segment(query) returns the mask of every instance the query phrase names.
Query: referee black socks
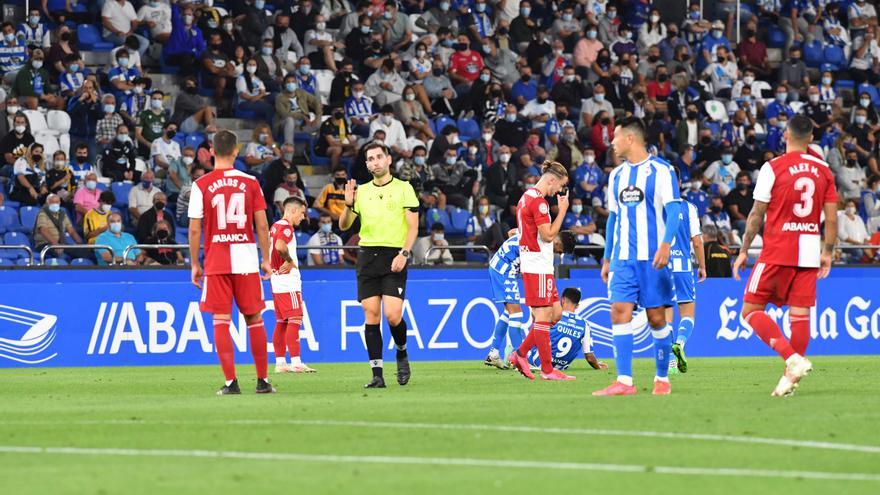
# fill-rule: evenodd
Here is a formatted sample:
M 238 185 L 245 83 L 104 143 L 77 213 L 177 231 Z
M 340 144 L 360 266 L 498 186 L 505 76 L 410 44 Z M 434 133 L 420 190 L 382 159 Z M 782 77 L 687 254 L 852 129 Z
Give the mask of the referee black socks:
M 383 365 L 382 357 L 383 351 L 383 344 L 381 332 L 379 324 L 365 324 L 365 329 L 364 333 L 370 364 L 372 368 L 374 376 L 382 377 Z
M 398 357 L 402 357 L 407 355 L 406 347 L 407 335 L 407 326 L 405 320 L 401 319 L 401 321 L 390 329 L 392 337 L 395 343 Z

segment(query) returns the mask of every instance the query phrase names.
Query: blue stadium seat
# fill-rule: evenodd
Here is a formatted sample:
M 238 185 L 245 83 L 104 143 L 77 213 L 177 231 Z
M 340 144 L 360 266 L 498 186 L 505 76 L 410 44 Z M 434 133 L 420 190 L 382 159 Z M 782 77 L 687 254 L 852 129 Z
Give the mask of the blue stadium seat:
M 822 43 L 818 39 L 809 44 L 805 44 L 803 48 L 804 61 L 807 66 L 813 68 L 817 68 L 824 62 L 823 48 Z
M 32 232 L 35 222 L 37 216 L 41 208 L 34 206 L 27 206 L 21 208 L 19 212 L 21 224 L 23 228 L 23 232 L 29 234 Z
M 823 63 L 823 70 L 837 71 L 846 67 L 846 59 L 845 54 L 842 48 L 838 46 L 829 44 L 824 46 L 823 56 L 824 62 L 830 66 L 826 69 Z
M 197 150 L 200 144 L 204 141 L 205 137 L 204 133 L 197 132 L 187 136 L 186 141 L 184 146 L 189 146 Z
M 247 164 L 245 162 L 243 158 L 239 157 L 235 160 L 234 164 L 234 168 L 238 170 L 243 172 L 247 172 L 248 170 Z
M 178 244 L 188 244 L 188 233 L 186 229 L 177 228 L 175 231 L 175 242 Z
M 780 28 L 774 25 L 769 25 L 767 33 L 767 48 L 784 48 L 786 40 L 786 35 L 784 31 Z
M 857 94 L 859 95 L 864 92 L 870 94 L 874 106 L 880 105 L 880 93 L 875 86 L 868 84 L 860 84 L 858 87 Z
M 75 258 L 70 262 L 70 266 L 94 266 L 95 264 L 92 260 L 85 258 Z
M 67 266 L 69 265 L 68 261 L 64 258 L 47 258 L 44 264 L 46 266 Z
M 102 39 L 100 31 L 95 25 L 89 24 L 81 24 L 77 26 L 77 33 L 78 47 L 80 50 L 95 51 L 103 52 L 104 51 L 108 52 L 112 50 L 114 46 L 113 44 Z
M 426 226 L 429 230 L 433 224 L 438 222 L 442 224 L 447 232 L 452 230 L 450 218 L 446 211 L 435 208 L 427 209 L 426 216 Z
M 19 202 L 11 200 L 7 198 L 4 204 L 8 208 L 9 208 L 13 209 L 17 211 L 21 206 Z
M 577 258 L 572 254 L 563 254 L 561 258 L 560 264 L 565 265 L 573 265 L 577 264 Z
M 471 216 L 470 212 L 466 209 L 451 207 L 449 211 L 450 222 L 451 228 L 447 229 L 447 233 L 454 235 L 463 235 L 466 230 L 467 224 Z
M 234 110 L 234 114 L 235 118 L 251 120 L 258 120 L 259 118 L 257 112 L 251 110 L 241 109 L 236 105 Z
M 128 205 L 128 197 L 133 185 L 128 182 L 113 182 L 111 185 L 111 190 L 114 195 L 116 200 L 113 206 L 120 209 L 127 209 Z
M 29 237 L 21 232 L 8 232 L 3 235 L 3 245 L 24 245 L 30 247 L 32 247 Z M 6 253 L 6 257 L 14 259 L 25 256 L 25 251 L 21 250 L 11 250 L 3 249 Z M 15 253 L 13 255 L 9 253 Z
M 315 209 L 310 207 L 307 211 L 307 215 L 309 219 L 313 219 L 315 220 L 319 219 L 320 215 L 319 211 Z
M 483 251 L 469 250 L 465 250 L 464 259 L 467 262 L 487 263 L 489 258 L 488 254 Z
M 579 257 L 577 260 L 577 264 L 579 265 L 594 266 L 598 266 L 599 264 L 594 257 L 584 256 L 583 257 Z
M 186 140 L 188 136 L 187 134 L 182 132 L 178 131 L 172 140 L 175 142 L 177 142 L 181 149 L 185 146 Z
M 15 266 L 15 263 L 11 260 L 7 258 L 3 258 L 1 252 L 0 255 L 0 267 L 4 267 Z
M 472 139 L 481 139 L 481 132 L 479 124 L 473 119 L 460 118 L 457 122 L 461 142 L 464 143 Z
M 436 132 L 435 134 L 439 136 L 442 131 L 444 127 L 448 125 L 457 126 L 457 124 L 455 120 L 445 115 L 441 115 L 436 117 L 434 121 Z
M 0 234 L 8 232 L 19 232 L 23 230 L 17 210 L 5 206 L 0 212 Z
M 30 266 L 30 260 L 27 258 L 20 258 L 15 262 L 16 266 Z
M 297 246 L 305 247 L 308 242 L 310 237 L 306 232 L 297 231 L 295 235 Z M 297 257 L 300 262 L 305 262 L 307 258 L 308 254 L 308 250 L 304 249 L 297 249 Z
M 855 89 L 855 82 L 851 80 L 837 80 L 835 83 L 835 88 L 839 94 L 842 89 L 853 90 Z

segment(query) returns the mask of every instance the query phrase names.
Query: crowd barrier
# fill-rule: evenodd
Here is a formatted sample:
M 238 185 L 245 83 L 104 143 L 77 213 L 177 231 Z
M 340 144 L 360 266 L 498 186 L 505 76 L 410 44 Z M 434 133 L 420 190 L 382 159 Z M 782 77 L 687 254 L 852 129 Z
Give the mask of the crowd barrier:
M 162 365 L 215 363 L 210 315 L 199 313 L 200 292 L 189 283 L 189 270 L 50 270 L 0 271 L 0 367 Z M 480 360 L 486 355 L 499 308 L 492 300 L 486 269 L 424 269 L 411 269 L 404 311 L 410 334 L 408 344 L 413 360 Z M 819 282 L 819 304 L 811 318 L 813 340 L 809 354 L 880 354 L 880 269 L 833 269 L 831 278 Z M 362 333 L 363 315 L 357 301 L 353 269 L 318 269 L 303 271 L 305 314 L 301 335 L 303 358 L 306 362 L 350 362 L 367 361 Z M 739 317 L 744 282 L 711 278 L 698 286 L 696 331 L 688 345 L 689 356 L 733 356 L 770 355 L 768 350 Z M 584 295 L 579 312 L 591 322 L 596 355 L 608 359 L 611 355 L 610 317 L 606 291 L 595 269 L 572 269 L 567 279 L 558 280 L 559 290 L 577 285 Z M 234 312 L 232 333 L 240 362 L 250 362 L 243 318 Z M 652 343 L 643 313 L 636 314 L 636 349 L 642 356 L 650 355 Z M 271 335 L 275 320 L 267 281 L 267 307 L 264 318 Z M 788 313 L 773 309 L 772 315 L 788 333 Z M 382 327 L 390 350 L 391 346 L 387 326 Z

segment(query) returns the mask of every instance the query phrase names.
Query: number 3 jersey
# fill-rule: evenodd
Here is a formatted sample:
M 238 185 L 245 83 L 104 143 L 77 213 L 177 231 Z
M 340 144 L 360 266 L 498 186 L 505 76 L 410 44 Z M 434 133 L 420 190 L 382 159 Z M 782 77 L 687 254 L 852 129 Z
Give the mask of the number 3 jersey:
M 836 203 L 838 199 L 833 175 L 827 163 L 816 157 L 802 152 L 788 152 L 765 163 L 760 170 L 753 195 L 754 199 L 768 204 L 763 233 L 763 247 L 758 261 L 768 264 L 812 268 L 820 267 L 821 241 L 820 223 L 825 203 Z
M 259 183 L 256 178 L 234 169 L 212 171 L 197 180 L 192 185 L 188 214 L 191 219 L 202 219 L 205 252 L 204 265 L 205 275 L 259 273 L 259 256 L 255 238 L 253 216 L 255 211 L 266 210 L 266 205 Z
M 550 335 L 553 360 L 552 364 L 555 369 L 566 370 L 580 355 L 591 352 L 592 343 L 589 324 L 575 313 L 564 311 L 560 320 L 551 328 Z M 527 356 L 529 363 L 534 367 L 540 367 L 540 361 L 538 356 L 537 349 L 532 349 Z

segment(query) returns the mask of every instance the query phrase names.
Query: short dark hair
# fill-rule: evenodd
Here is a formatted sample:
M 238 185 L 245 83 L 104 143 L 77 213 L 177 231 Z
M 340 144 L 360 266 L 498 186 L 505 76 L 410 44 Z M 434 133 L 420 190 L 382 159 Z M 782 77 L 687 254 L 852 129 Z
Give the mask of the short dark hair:
M 84 142 L 80 141 L 81 142 L 77 142 L 75 146 L 75 150 L 77 151 L 81 149 L 88 149 L 88 145 Z
M 617 126 L 628 131 L 638 135 L 643 142 L 646 142 L 646 128 L 644 122 L 640 118 L 634 117 L 628 117 L 621 120 L 617 123 Z
M 445 231 L 445 226 L 440 222 L 434 222 L 431 226 L 430 230 L 433 231 Z
M 744 177 L 747 178 L 751 181 L 751 177 L 750 173 L 745 171 L 740 171 L 742 172 L 737 173 L 736 178 L 735 180 L 739 180 L 739 179 Z
M 381 149 L 386 156 L 391 156 L 390 150 L 385 144 L 374 141 L 371 142 L 364 146 L 364 156 L 366 156 L 370 150 L 377 149 Z
M 229 157 L 234 156 L 237 145 L 237 136 L 229 130 L 222 129 L 217 132 L 214 138 L 214 148 L 216 156 Z
M 581 291 L 577 288 L 573 287 L 569 287 L 562 291 L 561 297 L 570 301 L 576 305 L 580 302 L 581 298 Z
M 559 233 L 559 238 L 563 245 L 563 253 L 568 254 L 572 254 L 576 245 L 576 239 L 574 234 L 570 231 L 563 231 Z
M 283 201 L 282 206 L 285 210 L 289 206 L 293 205 L 297 205 L 307 209 L 307 204 L 303 199 L 298 196 L 294 196 L 292 195 Z
M 880 182 L 880 176 L 876 175 L 871 175 L 867 180 L 867 184 L 869 187 L 875 185 L 879 180 Z
M 798 141 L 808 141 L 812 135 L 813 129 L 813 123 L 809 118 L 803 115 L 796 115 L 789 120 L 787 125 L 790 137 Z
M 453 125 L 449 124 L 447 124 L 442 128 L 441 133 L 442 135 L 447 136 L 451 135 L 452 134 L 459 133 L 459 131 L 457 127 Z
M 99 201 L 104 203 L 113 205 L 116 201 L 114 193 L 110 190 L 102 191 L 99 197 Z

